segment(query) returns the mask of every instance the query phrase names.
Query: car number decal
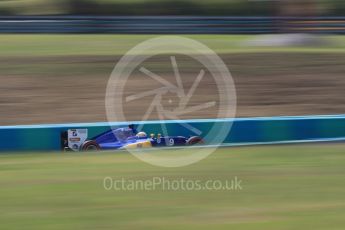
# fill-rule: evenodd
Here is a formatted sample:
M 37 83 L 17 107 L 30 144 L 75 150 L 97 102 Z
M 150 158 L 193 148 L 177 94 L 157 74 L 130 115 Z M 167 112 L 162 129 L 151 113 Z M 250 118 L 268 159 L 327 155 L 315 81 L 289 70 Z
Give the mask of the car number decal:
M 169 146 L 173 146 L 174 144 L 174 139 L 172 138 L 170 138 L 168 144 Z

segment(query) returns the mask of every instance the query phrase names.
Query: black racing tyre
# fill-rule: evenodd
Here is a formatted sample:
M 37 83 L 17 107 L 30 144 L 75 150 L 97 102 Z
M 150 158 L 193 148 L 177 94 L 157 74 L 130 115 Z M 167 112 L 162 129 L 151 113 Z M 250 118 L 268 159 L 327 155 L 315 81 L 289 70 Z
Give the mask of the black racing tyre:
M 99 144 L 92 140 L 87 140 L 89 141 L 86 141 L 82 144 L 81 149 L 83 151 L 97 151 L 101 149 L 99 145 Z
M 204 144 L 204 142 L 202 138 L 198 136 L 195 136 L 191 137 L 187 140 L 186 144 L 189 145 L 193 145 Z

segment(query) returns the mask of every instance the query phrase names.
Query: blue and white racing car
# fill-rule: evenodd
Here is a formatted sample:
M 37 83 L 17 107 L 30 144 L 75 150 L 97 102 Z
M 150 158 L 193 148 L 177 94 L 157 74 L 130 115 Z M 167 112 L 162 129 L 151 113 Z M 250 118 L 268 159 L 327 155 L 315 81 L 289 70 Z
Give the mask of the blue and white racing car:
M 88 139 L 88 129 L 70 129 L 66 131 L 61 133 L 61 146 L 64 151 L 93 151 L 98 150 L 129 149 L 140 148 L 161 147 L 184 146 L 200 144 L 205 143 L 201 137 L 197 136 L 186 137 L 182 136 L 163 136 L 160 134 L 147 136 L 146 132 L 137 132 L 135 128 L 131 124 L 129 127 L 112 130 L 107 131 L 91 139 Z

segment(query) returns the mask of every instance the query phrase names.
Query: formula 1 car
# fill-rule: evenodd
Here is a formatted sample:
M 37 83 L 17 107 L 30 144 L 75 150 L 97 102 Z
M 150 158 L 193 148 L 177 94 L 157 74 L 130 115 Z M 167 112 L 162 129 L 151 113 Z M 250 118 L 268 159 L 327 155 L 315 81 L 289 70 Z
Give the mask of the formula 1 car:
M 152 133 L 149 138 L 145 132 L 137 132 L 133 125 L 130 125 L 129 127 L 112 130 L 107 131 L 91 139 L 88 139 L 88 129 L 70 129 L 66 131 L 61 133 L 61 146 L 62 150 L 67 151 L 86 151 L 122 149 L 146 148 L 153 147 L 160 147 L 183 146 L 201 144 L 204 142 L 202 138 L 198 136 L 187 137 L 181 136 L 162 136 L 160 133 L 156 136 Z

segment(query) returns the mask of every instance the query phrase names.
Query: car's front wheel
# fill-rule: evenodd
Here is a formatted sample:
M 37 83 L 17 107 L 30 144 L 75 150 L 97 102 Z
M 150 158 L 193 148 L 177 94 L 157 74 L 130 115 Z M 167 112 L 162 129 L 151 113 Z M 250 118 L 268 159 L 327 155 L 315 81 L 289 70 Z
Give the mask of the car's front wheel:
M 204 144 L 204 142 L 202 138 L 198 136 L 195 136 L 191 137 L 187 140 L 186 144 L 189 145 L 193 145 Z

